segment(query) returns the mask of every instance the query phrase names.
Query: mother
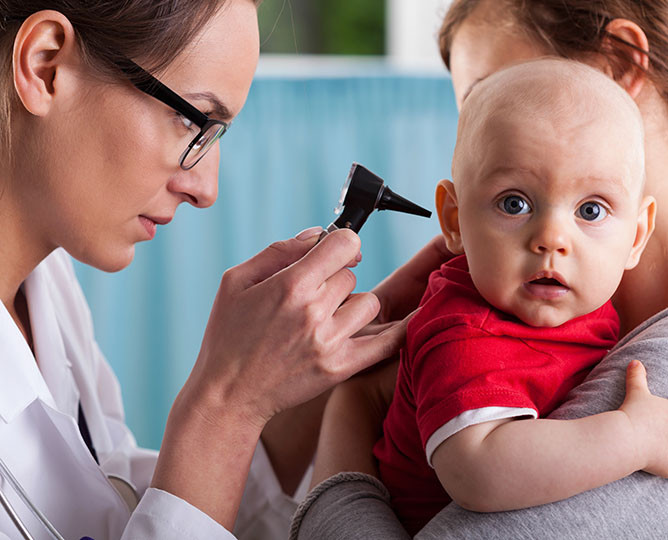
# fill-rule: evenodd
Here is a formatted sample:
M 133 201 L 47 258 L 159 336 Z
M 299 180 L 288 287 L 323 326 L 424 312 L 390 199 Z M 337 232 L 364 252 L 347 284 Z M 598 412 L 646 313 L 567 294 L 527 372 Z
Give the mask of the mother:
M 0 328 L 0 457 L 36 505 L 66 538 L 230 538 L 251 463 L 255 469 L 243 504 L 246 533 L 255 537 L 281 537 L 281 495 L 269 500 L 267 492 L 280 492 L 270 470 L 260 475 L 254 454 L 262 429 L 276 413 L 310 400 L 343 379 L 395 351 L 403 333 L 402 324 L 366 337 L 351 338 L 376 316 L 381 306 L 374 294 L 349 295 L 356 283 L 347 267 L 359 254 L 359 238 L 349 231 L 335 232 L 314 248 L 320 230 L 310 230 L 272 247 L 224 274 L 195 366 L 171 409 L 160 455 L 137 448 L 124 420 L 118 384 L 95 343 L 90 316 L 66 251 L 81 261 L 111 272 L 130 264 L 136 242 L 153 238 L 157 225 L 167 224 L 183 201 L 199 208 L 211 206 L 217 197 L 218 140 L 245 102 L 258 57 L 257 2 L 242 0 L 3 0 L 0 4 Z M 293 483 L 300 473 L 285 455 L 285 439 L 300 440 L 294 420 L 303 410 L 283 416 L 279 430 L 265 430 L 264 437 L 280 478 Z M 45 532 L 5 480 L 0 487 L 35 536 Z M 392 288 L 405 290 L 423 265 L 419 260 L 405 268 Z M 16 529 L 6 512 L 0 510 L 0 537 L 16 537 Z M 384 316 L 402 306 L 401 298 L 382 295 Z M 129 480 L 143 497 L 126 507 L 114 484 L 130 499 Z M 318 408 L 307 408 L 306 413 L 317 418 Z
M 646 127 L 647 190 L 657 198 L 659 208 L 655 234 L 637 269 L 626 275 L 614 300 L 621 316 L 624 339 L 570 396 L 568 401 L 552 414 L 552 418 L 575 418 L 617 408 L 624 397 L 624 368 L 632 357 L 647 364 L 650 386 L 655 393 L 668 397 L 668 287 L 668 185 L 664 176 L 668 166 L 668 3 L 664 0 L 454 0 L 439 35 L 442 55 L 451 72 L 458 106 L 476 82 L 509 65 L 544 55 L 559 55 L 591 64 L 615 79 L 637 103 Z M 387 383 L 369 397 L 368 382 L 352 381 L 335 390 L 326 410 L 314 479 L 323 481 L 338 471 L 361 471 L 371 474 L 347 473 L 331 477 L 314 491 L 299 511 L 293 529 L 295 538 L 374 538 L 395 539 L 407 537 L 389 508 L 385 488 L 375 479 L 370 447 L 377 435 L 368 426 L 379 426 L 380 419 L 365 426 L 349 422 L 350 413 L 364 406 L 382 410 L 389 392 Z M 473 514 L 451 503 L 416 538 L 666 538 L 668 534 L 665 506 L 668 499 L 668 481 L 638 472 L 622 480 L 558 503 L 501 514 Z M 342 448 L 354 443 L 353 452 L 343 453 Z

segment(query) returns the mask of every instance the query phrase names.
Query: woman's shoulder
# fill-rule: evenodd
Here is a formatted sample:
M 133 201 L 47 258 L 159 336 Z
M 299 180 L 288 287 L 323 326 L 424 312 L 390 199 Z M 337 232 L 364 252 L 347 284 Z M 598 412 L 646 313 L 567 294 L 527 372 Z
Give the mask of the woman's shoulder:
M 635 328 L 620 340 L 616 346 L 612 349 L 611 354 L 626 349 L 630 346 L 638 345 L 643 346 L 650 346 L 650 348 L 658 347 L 665 351 L 668 346 L 668 308 L 652 316 Z
M 665 359 L 668 352 L 668 309 L 655 315 L 642 323 L 623 338 L 588 375 L 584 382 L 570 392 L 565 403 L 552 413 L 549 417 L 563 419 L 583 417 L 619 408 L 625 396 L 625 378 L 627 366 L 631 360 L 638 360 L 644 363 L 647 370 L 650 390 L 657 395 L 668 398 L 668 363 Z

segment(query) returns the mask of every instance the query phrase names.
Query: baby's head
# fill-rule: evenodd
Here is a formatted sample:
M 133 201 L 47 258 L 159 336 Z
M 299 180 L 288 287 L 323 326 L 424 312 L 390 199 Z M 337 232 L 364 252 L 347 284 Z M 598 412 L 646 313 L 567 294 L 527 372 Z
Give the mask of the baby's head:
M 635 267 L 654 227 L 655 201 L 643 195 L 644 173 L 644 149 L 642 119 L 634 102 L 620 86 L 603 74 L 583 64 L 559 59 L 541 59 L 502 70 L 478 83 L 463 103 L 453 164 L 453 182 L 441 181 L 436 192 L 437 211 L 448 247 L 453 253 L 466 253 L 473 282 L 484 298 L 491 304 L 531 325 L 553 327 L 597 309 L 613 295 L 625 270 Z

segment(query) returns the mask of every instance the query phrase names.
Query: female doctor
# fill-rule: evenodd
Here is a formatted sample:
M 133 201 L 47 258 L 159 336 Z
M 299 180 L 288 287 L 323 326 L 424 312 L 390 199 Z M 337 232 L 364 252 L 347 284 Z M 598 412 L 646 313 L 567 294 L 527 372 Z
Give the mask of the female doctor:
M 122 269 L 132 261 L 135 243 L 153 238 L 157 226 L 168 224 L 182 201 L 200 208 L 211 206 L 217 197 L 218 140 L 245 102 L 259 53 L 255 1 L 247 0 L 7 0 L 0 3 L 0 224 L 0 396 L 0 538 L 51 538 L 46 521 L 66 539 L 231 538 L 234 525 L 242 538 L 279 538 L 286 533 L 292 507 L 269 466 L 268 454 L 282 485 L 294 484 L 304 470 L 285 441 L 300 441 L 297 419 L 317 418 L 323 399 L 313 400 L 331 386 L 394 352 L 403 336 L 403 324 L 367 326 L 364 337 L 352 337 L 373 320 L 385 322 L 405 313 L 419 292 L 425 274 L 440 257 L 435 245 L 398 272 L 374 294 L 349 295 L 356 283 L 348 267 L 359 259 L 359 238 L 348 231 L 334 233 L 316 246 L 319 230 L 307 230 L 291 240 L 274 244 L 250 260 L 224 273 L 195 366 L 171 408 L 160 454 L 138 449 L 124 421 L 118 384 L 95 343 L 89 311 L 75 277 L 69 255 L 107 272 Z M 278 428 L 266 423 L 283 410 Z M 389 297 L 390 290 L 402 289 L 404 298 Z

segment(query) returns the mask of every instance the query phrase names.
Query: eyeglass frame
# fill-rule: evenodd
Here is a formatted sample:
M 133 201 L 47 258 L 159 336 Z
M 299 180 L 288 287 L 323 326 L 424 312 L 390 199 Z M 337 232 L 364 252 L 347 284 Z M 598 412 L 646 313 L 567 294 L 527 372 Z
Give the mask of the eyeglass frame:
M 185 117 L 199 127 L 200 131 L 193 139 L 179 158 L 179 166 L 184 170 L 190 170 L 204 157 L 213 144 L 200 155 L 194 163 L 189 166 L 184 165 L 185 160 L 195 145 L 200 141 L 204 134 L 215 125 L 221 126 L 214 137 L 218 140 L 228 131 L 231 123 L 213 119 L 201 111 L 168 87 L 154 76 L 130 59 L 126 58 L 116 63 L 117 67 L 126 75 L 130 83 L 142 92 L 155 98 Z

